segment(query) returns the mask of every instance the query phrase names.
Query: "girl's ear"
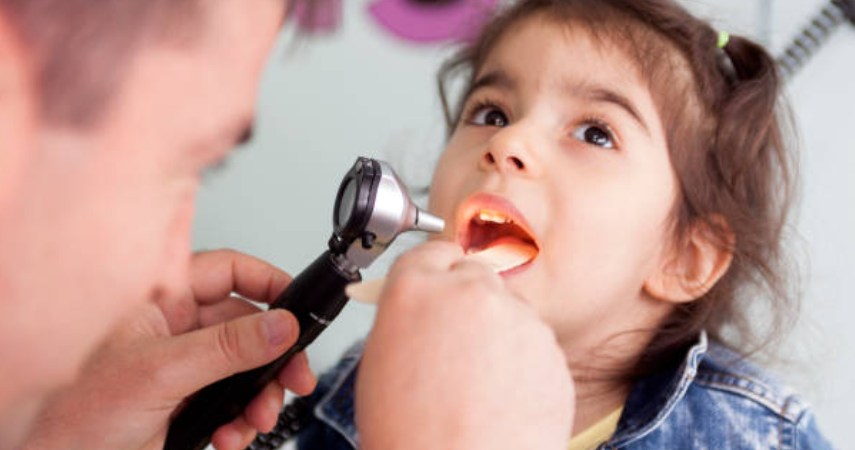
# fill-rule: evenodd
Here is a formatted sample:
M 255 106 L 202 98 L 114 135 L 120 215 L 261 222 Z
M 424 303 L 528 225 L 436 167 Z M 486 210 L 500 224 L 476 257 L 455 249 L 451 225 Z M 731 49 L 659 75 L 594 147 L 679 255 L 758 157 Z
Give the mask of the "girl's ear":
M 723 216 L 714 215 L 705 220 L 698 220 L 693 223 L 685 236 L 669 252 L 664 254 L 661 265 L 645 282 L 643 286 L 644 292 L 654 298 L 673 303 L 681 303 L 693 301 L 707 293 L 726 272 L 732 262 L 735 237 Z

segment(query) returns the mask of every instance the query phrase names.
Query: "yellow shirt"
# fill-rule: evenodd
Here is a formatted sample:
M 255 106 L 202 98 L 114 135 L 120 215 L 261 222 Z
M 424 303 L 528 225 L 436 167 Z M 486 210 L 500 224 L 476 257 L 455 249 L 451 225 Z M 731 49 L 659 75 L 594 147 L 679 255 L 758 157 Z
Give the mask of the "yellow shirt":
M 569 450 L 593 450 L 608 440 L 614 433 L 617 427 L 623 409 L 622 407 L 617 409 L 599 421 L 571 439 L 569 446 Z

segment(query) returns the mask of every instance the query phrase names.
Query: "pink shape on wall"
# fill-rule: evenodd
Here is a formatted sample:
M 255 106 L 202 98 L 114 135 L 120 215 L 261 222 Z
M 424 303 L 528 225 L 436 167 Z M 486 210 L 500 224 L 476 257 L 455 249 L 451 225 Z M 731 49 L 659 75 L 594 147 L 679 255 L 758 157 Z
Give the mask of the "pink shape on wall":
M 482 26 L 496 8 L 498 0 L 454 0 L 435 3 L 422 3 L 415 0 L 377 0 L 370 5 L 369 10 L 373 17 L 385 28 L 401 39 L 417 43 L 430 43 L 444 41 L 469 41 L 476 37 Z
M 309 7 L 309 1 L 301 1 L 296 3 L 294 9 L 291 13 L 299 28 L 304 31 L 310 33 L 322 33 L 326 34 L 331 33 L 337 29 L 340 25 L 342 20 L 342 0 L 324 0 L 313 2 Z

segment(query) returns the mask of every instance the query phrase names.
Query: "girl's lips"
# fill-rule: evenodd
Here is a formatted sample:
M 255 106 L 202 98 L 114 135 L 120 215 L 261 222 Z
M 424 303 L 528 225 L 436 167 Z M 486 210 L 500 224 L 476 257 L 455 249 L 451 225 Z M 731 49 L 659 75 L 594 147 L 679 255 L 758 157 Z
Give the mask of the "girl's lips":
M 473 245 L 471 233 L 472 229 L 471 223 L 481 214 L 496 215 L 512 222 L 514 227 L 522 231 L 536 250 L 540 248 L 538 240 L 524 216 L 511 201 L 498 195 L 481 192 L 473 195 L 463 202 L 458 210 L 457 219 L 457 242 L 467 252 Z M 526 263 L 501 273 L 505 276 L 526 269 L 536 257 L 536 255 Z

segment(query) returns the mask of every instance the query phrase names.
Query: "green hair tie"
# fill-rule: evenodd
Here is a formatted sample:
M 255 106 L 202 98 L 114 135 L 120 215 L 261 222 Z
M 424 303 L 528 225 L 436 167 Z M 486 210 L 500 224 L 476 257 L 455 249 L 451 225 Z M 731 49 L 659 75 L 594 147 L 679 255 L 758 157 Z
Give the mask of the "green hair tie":
M 728 32 L 724 31 L 720 31 L 718 35 L 718 39 L 717 46 L 718 48 L 723 49 L 728 43 L 730 39 L 730 35 Z

